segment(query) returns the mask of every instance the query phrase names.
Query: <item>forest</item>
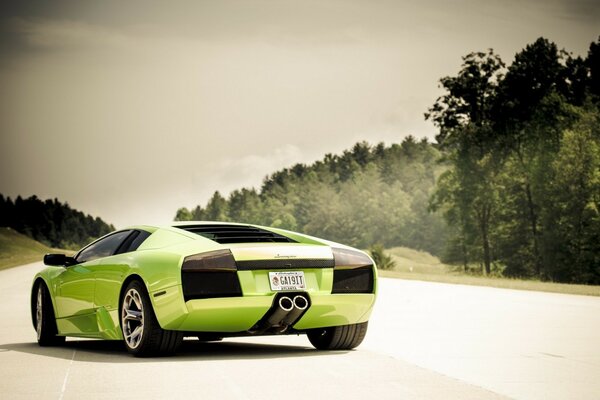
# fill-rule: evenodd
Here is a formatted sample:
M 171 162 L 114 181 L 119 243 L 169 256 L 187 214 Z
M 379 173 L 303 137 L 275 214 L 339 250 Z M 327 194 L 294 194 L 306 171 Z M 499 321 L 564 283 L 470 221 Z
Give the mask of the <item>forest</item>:
M 398 144 L 386 145 L 361 142 L 339 155 L 326 154 L 323 159 L 309 165 L 299 164 L 280 170 L 265 178 L 260 188 L 242 188 L 224 196 L 217 190 L 205 205 L 178 209 L 175 219 L 247 222 L 295 230 L 364 248 L 377 244 L 387 247 L 405 246 L 428 251 L 467 272 L 575 283 L 600 284 L 600 40 L 591 43 L 586 57 L 576 57 L 544 38 L 540 38 L 517 53 L 508 65 L 492 49 L 465 55 L 457 75 L 440 78 L 439 83 L 443 93 L 424 114 L 438 129 L 434 143 L 408 136 Z
M 327 154 L 323 159 L 310 165 L 298 164 L 274 173 L 265 179 L 260 191 L 245 188 L 233 191 L 226 199 L 217 191 L 204 207 L 198 206 L 192 210 L 182 208 L 177 211 L 176 220 L 205 220 L 246 222 L 294 230 L 365 248 L 377 242 L 387 246 L 406 246 L 438 253 L 444 248 L 446 226 L 439 213 L 429 213 L 428 200 L 437 178 L 445 168 L 440 162 L 440 152 L 426 140 L 418 141 L 409 136 L 400 144 L 371 146 L 364 142 L 358 143 L 340 155 Z
M 80 248 L 91 241 L 114 230 L 114 226 L 108 224 L 99 218 L 95 218 L 80 211 L 73 209 L 66 203 L 62 203 L 56 199 L 41 201 L 36 195 L 24 199 L 20 196 L 13 200 L 0 194 L 0 226 L 9 227 L 34 239 L 50 247 L 75 250 Z

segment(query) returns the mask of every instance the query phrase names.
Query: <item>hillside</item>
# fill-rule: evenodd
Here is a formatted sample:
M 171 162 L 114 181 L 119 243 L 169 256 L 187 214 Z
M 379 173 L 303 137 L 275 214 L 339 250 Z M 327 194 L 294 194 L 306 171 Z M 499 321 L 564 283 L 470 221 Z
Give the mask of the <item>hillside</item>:
M 42 260 L 44 254 L 52 252 L 52 249 L 24 235 L 17 232 L 11 228 L 4 227 L 0 227 L 0 269 L 3 269 Z

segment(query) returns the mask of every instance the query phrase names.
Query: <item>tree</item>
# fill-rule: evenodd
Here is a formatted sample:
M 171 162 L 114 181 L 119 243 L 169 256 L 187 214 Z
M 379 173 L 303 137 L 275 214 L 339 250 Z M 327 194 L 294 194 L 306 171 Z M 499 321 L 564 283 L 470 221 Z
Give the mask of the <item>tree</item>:
M 215 191 L 208 203 L 205 210 L 205 219 L 212 221 L 228 221 L 228 207 L 227 200 L 221 195 L 219 191 Z
M 493 109 L 494 129 L 502 139 L 500 144 L 512 160 L 514 179 L 518 182 L 522 192 L 522 200 L 518 202 L 524 206 L 527 212 L 519 215 L 526 218 L 530 233 L 523 237 L 523 246 L 531 249 L 535 276 L 543 277 L 543 253 L 540 247 L 541 233 L 539 223 L 539 216 L 546 190 L 546 185 L 551 179 L 547 166 L 555 157 L 559 147 L 562 131 L 573 122 L 572 109 L 564 99 L 570 95 L 568 81 L 577 81 L 576 77 L 568 73 L 581 74 L 574 66 L 571 71 L 565 66 L 566 53 L 560 52 L 555 44 L 543 38 L 539 38 L 516 55 L 498 89 L 498 96 Z
M 262 212 L 262 204 L 259 196 L 255 189 L 249 189 L 243 188 L 240 190 L 234 190 L 230 195 L 228 201 L 229 217 L 232 221 L 236 221 L 250 223 L 260 223 L 260 216 Z
M 570 282 L 600 284 L 600 209 L 600 114 L 597 109 L 592 111 L 583 111 L 578 122 L 572 128 L 565 131 L 562 138 L 560 150 L 550 166 L 554 174 L 548 192 L 549 201 L 541 216 L 545 227 L 544 234 L 547 274 L 549 279 Z
M 491 239 L 492 219 L 497 199 L 495 182 L 496 172 L 501 166 L 503 159 L 496 150 L 490 116 L 497 93 L 498 84 L 502 77 L 504 62 L 490 50 L 486 53 L 472 53 L 464 57 L 462 68 L 456 77 L 445 77 L 440 80 L 442 87 L 446 90 L 446 94 L 438 98 L 425 117 L 432 120 L 439 129 L 436 139 L 447 153 L 447 158 L 452 168 L 442 176 L 441 183 L 430 204 L 432 210 L 445 209 L 444 214 L 449 222 L 457 222 L 461 224 L 457 232 L 462 252 L 463 266 L 467 270 L 469 262 L 469 248 L 473 245 L 468 239 L 478 237 L 480 246 L 484 270 L 488 275 L 491 271 L 492 258 Z M 480 235 L 474 235 L 472 229 L 477 229 Z
M 177 210 L 174 220 L 177 221 L 189 221 L 193 220 L 192 214 L 186 207 L 182 207 Z
M 430 119 L 439 129 L 436 139 L 441 146 L 448 148 L 461 144 L 464 133 L 462 128 L 471 125 L 479 127 L 489 124 L 491 111 L 497 92 L 498 83 L 502 78 L 505 64 L 490 48 L 487 53 L 479 52 L 471 53 L 464 57 L 461 69 L 456 77 L 445 77 L 439 80 L 446 93 L 438 98 L 434 104 L 425 115 L 425 119 Z M 480 134 L 478 139 L 482 141 L 485 137 Z
M 506 130 L 513 134 L 527 135 L 527 131 L 518 129 L 522 123 L 529 121 L 535 110 L 542 100 L 552 92 L 557 92 L 565 86 L 561 81 L 561 77 L 565 76 L 564 66 L 561 62 L 561 57 L 565 55 L 558 52 L 557 45 L 544 38 L 538 38 L 535 42 L 525 47 L 521 52 L 517 53 L 514 60 L 508 69 L 498 88 L 498 94 L 494 102 L 492 112 L 492 119 L 500 131 Z
M 600 101 L 600 38 L 595 42 L 591 43 L 585 63 L 589 71 L 589 77 L 588 86 L 589 94 L 594 98 L 596 102 Z
M 385 270 L 391 270 L 395 268 L 396 264 L 390 255 L 386 254 L 384 248 L 383 244 L 375 244 L 369 247 L 369 252 L 373 260 L 378 268 Z

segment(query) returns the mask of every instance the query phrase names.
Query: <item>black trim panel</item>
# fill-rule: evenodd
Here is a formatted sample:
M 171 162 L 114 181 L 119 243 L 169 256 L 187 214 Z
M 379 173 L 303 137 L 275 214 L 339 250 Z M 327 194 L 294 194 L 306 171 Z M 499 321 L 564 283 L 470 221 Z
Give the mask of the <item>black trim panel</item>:
M 268 260 L 256 260 L 236 261 L 238 271 L 251 270 L 280 269 L 293 269 L 316 268 L 334 268 L 334 259 L 270 259 Z

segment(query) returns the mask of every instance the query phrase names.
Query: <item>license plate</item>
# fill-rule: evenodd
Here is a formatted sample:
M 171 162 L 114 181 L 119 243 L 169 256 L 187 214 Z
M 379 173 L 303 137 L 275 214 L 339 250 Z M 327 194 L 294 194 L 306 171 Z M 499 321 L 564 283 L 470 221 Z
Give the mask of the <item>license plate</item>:
M 305 281 L 304 272 L 300 271 L 287 271 L 283 272 L 269 272 L 269 276 L 270 286 L 272 291 L 304 290 L 306 288 Z

